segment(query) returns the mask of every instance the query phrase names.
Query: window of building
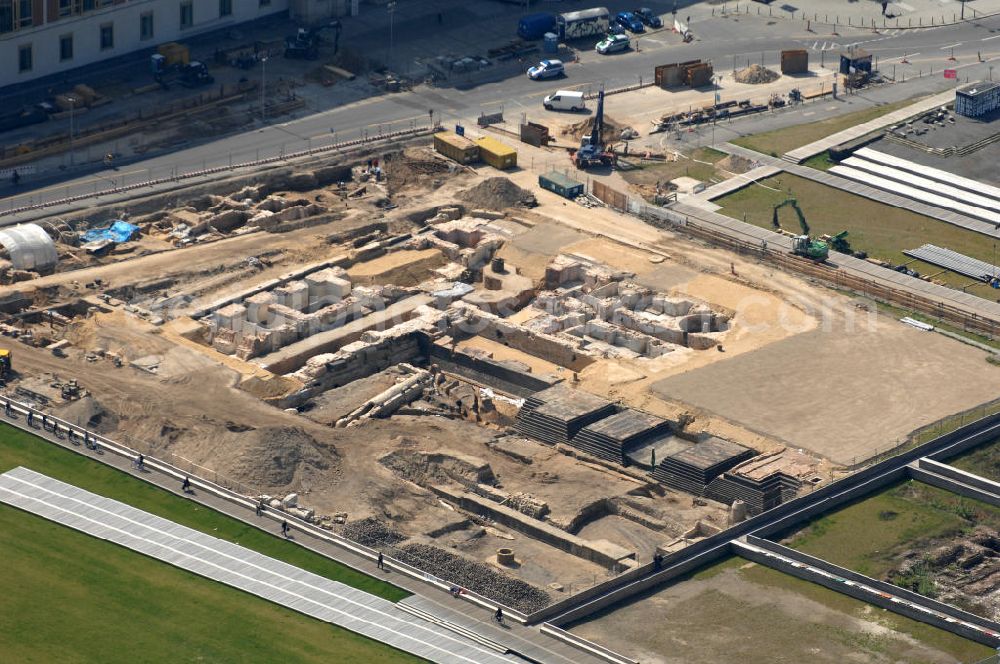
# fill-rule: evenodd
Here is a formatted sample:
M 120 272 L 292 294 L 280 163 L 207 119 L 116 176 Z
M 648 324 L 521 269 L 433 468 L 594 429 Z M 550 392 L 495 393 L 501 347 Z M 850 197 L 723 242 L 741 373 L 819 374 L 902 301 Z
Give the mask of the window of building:
M 180 3 L 180 28 L 183 29 L 192 27 L 193 23 L 193 4 L 192 0 L 186 0 Z
M 26 72 L 31 71 L 33 63 L 33 57 L 32 46 L 29 44 L 19 46 L 19 72 Z
M 60 58 L 61 61 L 69 60 L 73 58 L 73 34 L 66 34 L 60 36 L 59 40 Z
M 259 0 L 259 6 L 261 7 L 270 6 L 271 4 L 271 0 Z
M 148 40 L 154 38 L 154 17 L 153 12 L 145 12 L 140 15 L 140 40 Z
M 108 23 L 100 25 L 100 46 L 101 50 L 106 50 L 114 48 L 114 28 L 113 23 Z
M 23 28 L 32 26 L 33 13 L 32 12 L 33 4 L 31 0 L 0 0 L 0 34 L 14 31 Z
M 233 12 L 232 7 L 232 0 L 219 0 L 219 13 L 220 17 L 226 17 L 231 16 Z
M 59 0 L 58 13 L 59 17 L 69 16 L 74 13 L 74 5 L 78 4 L 76 0 Z

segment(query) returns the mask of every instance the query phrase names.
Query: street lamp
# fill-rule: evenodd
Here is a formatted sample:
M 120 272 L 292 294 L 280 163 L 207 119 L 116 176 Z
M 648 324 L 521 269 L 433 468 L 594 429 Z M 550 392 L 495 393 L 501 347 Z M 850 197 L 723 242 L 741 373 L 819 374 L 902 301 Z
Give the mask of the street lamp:
M 73 145 L 74 131 L 74 115 L 75 97 L 71 96 L 66 96 L 70 105 L 69 126 L 69 142 L 70 162 L 70 166 L 73 166 L 75 162 L 74 157 Z
M 389 49 L 387 61 L 387 68 L 390 73 L 392 69 L 393 33 L 393 22 L 396 4 L 395 0 L 393 0 L 387 3 L 387 10 L 389 18 Z
M 266 63 L 268 59 L 267 56 L 262 56 L 261 59 L 262 68 L 261 89 L 261 115 L 262 123 L 266 122 L 265 92 L 266 86 Z

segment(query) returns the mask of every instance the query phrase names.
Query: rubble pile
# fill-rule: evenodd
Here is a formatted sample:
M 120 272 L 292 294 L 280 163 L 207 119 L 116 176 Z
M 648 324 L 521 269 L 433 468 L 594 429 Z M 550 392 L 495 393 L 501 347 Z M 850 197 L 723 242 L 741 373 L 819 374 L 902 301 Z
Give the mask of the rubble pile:
M 419 544 L 409 544 L 397 550 L 396 557 L 407 564 L 420 568 L 445 580 L 490 598 L 524 613 L 531 613 L 547 606 L 551 601 L 551 597 L 545 592 L 523 581 L 510 578 L 487 564 L 471 561 L 434 546 Z
M 734 78 L 738 83 L 751 84 L 763 84 L 770 83 L 780 78 L 780 74 L 774 71 L 757 64 L 753 64 L 734 73 Z
M 376 548 L 391 547 L 407 538 L 387 524 L 373 517 L 369 517 L 364 519 L 353 521 L 345 525 L 341 533 L 345 537 L 361 545 Z

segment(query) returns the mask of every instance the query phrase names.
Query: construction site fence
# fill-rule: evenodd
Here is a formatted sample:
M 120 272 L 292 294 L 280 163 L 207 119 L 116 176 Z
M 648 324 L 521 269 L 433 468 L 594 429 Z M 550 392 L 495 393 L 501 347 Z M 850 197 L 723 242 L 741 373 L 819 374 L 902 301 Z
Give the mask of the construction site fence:
M 182 115 L 221 103 L 227 103 L 240 100 L 258 87 L 258 83 L 254 81 L 240 84 L 221 84 L 198 94 L 178 101 L 139 108 L 136 112 L 77 131 L 72 136 L 68 133 L 61 133 L 19 144 L 0 146 L 0 168 L 7 168 L 27 160 L 33 160 L 50 153 L 64 151 L 71 143 L 74 149 L 134 132 L 139 124 L 154 121 L 162 122 L 174 116 Z M 84 107 L 76 109 L 76 116 L 82 115 L 88 110 Z M 70 113 L 64 110 L 60 115 Z
M 94 191 L 59 197 L 49 200 L 34 202 L 34 197 L 29 197 L 29 203 L 14 207 L 11 197 L 11 208 L 0 211 L 0 217 L 74 203 L 101 196 L 114 195 L 146 188 L 150 188 L 241 169 L 270 165 L 325 153 L 359 148 L 382 141 L 413 137 L 432 133 L 434 127 L 428 125 L 369 135 L 366 129 L 360 138 L 291 152 L 280 150 L 278 154 L 262 157 L 258 155 L 255 159 L 241 162 L 233 162 L 223 165 L 197 169 L 182 173 L 175 169 L 169 176 L 149 179 L 141 179 L 126 185 L 123 175 L 121 185 L 115 176 L 108 177 L 109 186 L 102 189 L 95 179 Z
M 840 269 L 798 257 L 776 249 L 764 248 L 758 239 L 750 237 L 746 240 L 712 228 L 704 223 L 624 194 L 598 181 L 592 181 L 590 192 L 613 209 L 641 217 L 657 226 L 681 231 L 717 246 L 723 247 L 742 255 L 749 255 L 822 282 L 835 289 L 851 291 L 868 298 L 957 327 L 965 331 L 994 340 L 1000 333 L 1000 321 L 973 313 L 952 305 L 880 283 L 872 279 L 848 273 Z
M 712 7 L 712 16 L 742 15 L 747 16 L 765 16 L 771 18 L 782 18 L 801 21 L 807 24 L 806 29 L 814 31 L 824 29 L 834 36 L 840 28 L 855 28 L 877 30 L 881 29 L 904 30 L 952 25 L 966 21 L 977 21 L 997 14 L 980 12 L 963 2 L 964 8 L 950 12 L 943 12 L 925 17 L 921 16 L 914 17 L 883 16 L 879 18 L 826 12 L 787 11 L 767 5 L 763 7 L 758 1 L 745 3 L 724 3 L 719 7 Z

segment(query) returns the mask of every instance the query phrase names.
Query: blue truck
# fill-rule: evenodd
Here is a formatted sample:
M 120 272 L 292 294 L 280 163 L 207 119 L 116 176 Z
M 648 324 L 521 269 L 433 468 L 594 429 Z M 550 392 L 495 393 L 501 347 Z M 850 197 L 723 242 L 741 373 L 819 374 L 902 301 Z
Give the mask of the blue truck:
M 519 21 L 517 33 L 521 38 L 529 41 L 534 40 L 542 39 L 545 33 L 554 32 L 556 25 L 556 18 L 553 14 L 547 13 L 537 13 L 523 16 Z

